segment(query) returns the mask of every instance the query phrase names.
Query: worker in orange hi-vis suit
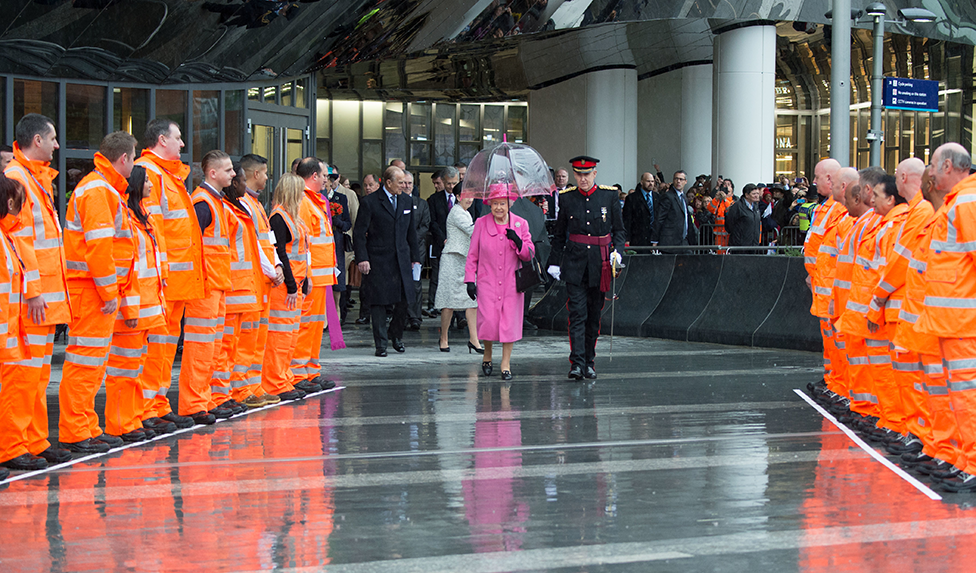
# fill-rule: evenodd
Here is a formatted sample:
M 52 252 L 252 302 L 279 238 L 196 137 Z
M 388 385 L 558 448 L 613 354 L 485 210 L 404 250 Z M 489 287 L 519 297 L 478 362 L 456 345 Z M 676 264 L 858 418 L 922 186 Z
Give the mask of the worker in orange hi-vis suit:
M 943 488 L 949 491 L 976 491 L 976 175 L 969 175 L 971 160 L 970 153 L 957 143 L 947 143 L 936 149 L 931 162 L 931 175 L 935 182 L 933 206 L 937 204 L 935 194 L 947 193 L 936 214 L 925 271 L 926 285 L 924 307 L 915 326 L 918 331 L 940 337 L 941 354 L 948 373 L 948 386 L 952 409 L 955 414 L 961 441 L 961 453 L 954 466 L 961 471 L 957 476 L 943 478 Z
M 838 323 L 840 331 L 865 340 L 872 385 L 871 393 L 877 397 L 879 416 L 877 424 L 891 443 L 890 448 L 901 449 L 894 441 L 906 439 L 905 411 L 893 372 L 890 345 L 891 330 L 885 323 L 870 325 L 868 318 L 875 289 L 886 260 L 881 253 L 882 243 L 891 232 L 894 225 L 900 226 L 908 212 L 907 203 L 898 193 L 895 177 L 886 174 L 879 168 L 870 168 L 861 171 L 861 195 L 872 193 L 871 203 L 877 216 L 877 224 L 866 229 L 857 246 L 851 279 L 851 287 L 845 308 Z M 875 182 L 873 174 L 880 174 L 880 181 Z M 888 449 L 893 453 L 905 453 Z
M 126 132 L 118 131 L 105 136 L 95 157 L 95 169 L 83 178 L 74 189 L 67 208 L 64 238 L 69 294 L 72 306 L 72 318 L 59 391 L 59 442 L 72 452 L 89 453 L 103 452 L 123 443 L 122 438 L 102 433 L 94 405 L 95 396 L 103 381 L 117 315 L 125 319 L 138 319 L 139 296 L 127 296 L 133 276 L 135 250 L 133 233 L 127 205 L 124 200 L 135 155 L 136 139 Z M 106 393 L 106 408 L 114 411 L 118 394 L 109 386 Z
M 272 290 L 268 335 L 263 357 L 262 388 L 272 399 L 293 400 L 303 398 L 305 393 L 294 388 L 294 376 L 291 365 L 297 343 L 300 324 L 303 293 L 308 291 L 309 250 L 308 231 L 298 214 L 304 196 L 305 182 L 297 175 L 286 174 L 280 180 L 275 190 L 273 199 L 274 205 L 269 222 L 275 238 L 276 251 L 280 260 L 288 263 L 282 267 L 284 277 L 283 282 Z
M 191 196 L 196 217 L 203 235 L 203 257 L 206 280 L 206 289 L 204 298 L 186 302 L 184 343 L 180 373 L 179 415 L 191 417 L 196 424 L 214 424 L 217 417 L 228 418 L 235 413 L 232 409 L 212 406 L 211 383 L 223 335 L 227 291 L 232 291 L 230 238 L 237 233 L 239 222 L 223 201 L 223 189 L 231 184 L 235 174 L 230 156 L 219 150 L 212 150 L 205 154 L 202 161 L 204 180 Z
M 143 428 L 142 418 L 147 400 L 140 378 L 146 362 L 148 330 L 165 325 L 163 290 L 158 246 L 143 201 L 150 198 L 152 185 L 143 166 L 135 166 L 129 176 L 127 192 L 125 196 L 133 236 L 134 262 L 129 288 L 123 294 L 123 300 L 130 300 L 137 304 L 138 312 L 135 318 L 121 313 L 115 323 L 106 372 L 107 399 L 105 413 L 106 433 L 122 438 L 125 442 L 137 442 L 152 438 L 155 434 L 176 431 L 175 423 L 163 422 L 154 429 Z M 153 391 L 150 399 L 156 397 Z
M 925 427 L 930 431 L 917 434 L 923 442 L 923 451 L 907 461 L 914 464 L 919 471 L 939 477 L 959 473 L 955 466 L 961 455 L 959 431 L 955 415 L 952 409 L 947 382 L 947 376 L 942 360 L 938 337 L 918 332 L 914 327 L 923 309 L 926 285 L 925 273 L 932 234 L 936 219 L 935 207 L 942 205 L 944 193 L 934 192 L 934 182 L 930 176 L 931 167 L 926 167 L 922 175 L 919 194 L 923 199 L 922 204 L 930 206 L 922 209 L 929 215 L 912 234 L 906 232 L 899 237 L 896 249 L 900 257 L 908 259 L 905 280 L 904 294 L 893 341 L 895 346 L 917 354 L 919 361 L 920 377 L 915 386 L 916 393 L 924 393 L 927 397 L 927 418 L 920 420 L 918 425 Z
M 271 290 L 284 281 L 283 266 L 275 249 L 274 235 L 270 227 L 270 222 L 265 210 L 259 199 L 260 192 L 264 190 L 268 179 L 268 160 L 258 155 L 248 154 L 241 158 L 241 164 L 245 177 L 245 193 L 240 202 L 249 212 L 254 222 L 257 237 L 259 264 L 255 270 L 255 283 L 258 287 L 259 309 L 244 316 L 236 355 L 234 359 L 235 367 L 246 366 L 245 378 L 247 385 L 232 390 L 232 398 L 250 408 L 257 408 L 277 401 L 265 392 L 261 383 L 264 355 L 268 334 Z
M 825 159 L 816 164 L 814 183 L 823 202 L 814 209 L 810 229 L 805 238 L 804 247 L 804 266 L 808 273 L 807 282 L 812 294 L 811 314 L 818 318 L 823 339 L 824 376 L 822 380 L 809 388 L 817 397 L 824 395 L 828 400 L 846 400 L 846 392 L 842 383 L 842 374 L 836 370 L 841 367 L 836 355 L 837 351 L 833 327 L 827 312 L 831 295 L 831 282 L 825 282 L 821 275 L 822 265 L 817 265 L 821 247 L 828 232 L 832 232 L 840 220 L 847 216 L 843 203 L 835 200 L 832 193 L 832 179 L 840 168 L 840 163 L 833 159 Z M 829 260 L 835 263 L 836 256 Z
M 850 410 L 868 418 L 873 428 L 879 412 L 871 383 L 867 345 L 864 338 L 839 329 L 839 319 L 847 304 L 858 246 L 865 233 L 881 221 L 872 208 L 873 198 L 871 191 L 874 180 L 880 180 L 877 171 L 868 171 L 868 179 L 860 178 L 858 172 L 852 168 L 842 168 L 838 173 L 836 184 L 845 186 L 845 199 L 848 212 L 855 220 L 849 231 L 843 235 L 838 235 L 836 269 L 832 288 L 833 295 L 829 310 L 835 327 L 842 334 L 847 356 L 847 382 L 851 403 Z
M 260 312 L 259 292 L 256 284 L 255 267 L 259 265 L 259 252 L 254 221 L 246 207 L 240 201 L 245 191 L 245 179 L 240 163 L 232 163 L 235 174 L 230 185 L 223 189 L 222 201 L 228 221 L 234 220 L 229 226 L 235 229 L 233 233 L 228 233 L 230 260 L 230 278 L 231 288 L 226 292 L 224 325 L 220 344 L 215 351 L 214 371 L 211 380 L 211 409 L 219 406 L 240 414 L 248 408 L 232 397 L 232 392 L 247 390 L 249 385 L 246 379 L 248 364 L 236 363 L 245 315 Z
M 899 442 L 886 446 L 889 452 L 908 456 L 907 463 L 919 463 L 918 455 L 929 441 L 932 424 L 928 406 L 928 395 L 921 383 L 922 367 L 918 353 L 894 343 L 905 293 L 905 286 L 911 253 L 902 245 L 907 243 L 914 247 L 910 240 L 933 212 L 931 204 L 924 200 L 919 192 L 924 165 L 918 158 L 908 158 L 900 163 L 895 171 L 894 179 L 897 197 L 893 196 L 887 187 L 875 186 L 875 210 L 884 215 L 887 229 L 880 237 L 876 256 L 878 274 L 869 305 L 867 328 L 872 334 L 886 329 L 891 343 L 889 348 L 894 386 L 890 391 L 898 393 L 889 400 L 898 401 L 903 409 L 904 429 L 905 437 Z M 882 406 L 886 399 L 881 396 Z
M 203 263 L 202 236 L 190 196 L 184 186 L 191 169 L 180 161 L 180 152 L 184 145 L 179 126 L 169 119 L 154 119 L 148 123 L 145 134 L 145 148 L 135 164 L 145 168 L 152 185 L 152 194 L 146 204 L 159 249 L 166 308 L 166 324 L 151 330 L 148 337 L 148 354 L 141 382 L 148 401 L 142 418 L 144 427 L 155 430 L 164 428 L 168 422 L 180 428 L 188 428 L 194 424 L 193 419 L 173 413 L 167 394 L 172 381 L 174 361 L 187 301 L 203 299 L 205 291 L 205 269 Z
M 713 215 L 715 220 L 714 227 L 714 236 L 715 244 L 720 247 L 727 247 L 729 243 L 729 235 L 725 225 L 725 216 L 727 209 L 734 204 L 734 199 L 726 196 L 724 190 L 718 189 L 716 194 L 706 206 L 706 209 Z
M 10 235 L 24 264 L 26 318 L 24 324 L 30 356 L 22 360 L 0 363 L 0 377 L 3 381 L 4 392 L 0 396 L 0 410 L 9 414 L 0 418 L 0 465 L 12 469 L 34 470 L 43 468 L 49 463 L 62 463 L 71 459 L 70 452 L 51 446 L 49 439 L 46 387 L 50 380 L 55 325 L 70 322 L 71 314 L 65 279 L 65 264 L 61 226 L 53 197 L 53 181 L 58 172 L 49 167 L 54 151 L 59 147 L 53 121 L 41 115 L 28 113 L 16 125 L 13 158 L 4 171 L 7 177 L 18 180 L 25 190 L 25 199 L 19 214 L 19 225 L 8 224 Z
M 308 228 L 311 258 L 309 275 L 310 285 L 309 293 L 304 300 L 298 340 L 292 363 L 292 370 L 295 377 L 295 387 L 307 393 L 315 392 L 324 389 L 319 359 L 326 319 L 328 286 L 337 284 L 336 269 L 336 255 L 332 225 L 329 219 L 329 203 L 320 193 L 325 183 L 329 166 L 314 157 L 307 157 L 299 163 L 296 174 L 305 180 L 305 197 L 300 207 L 299 216 Z

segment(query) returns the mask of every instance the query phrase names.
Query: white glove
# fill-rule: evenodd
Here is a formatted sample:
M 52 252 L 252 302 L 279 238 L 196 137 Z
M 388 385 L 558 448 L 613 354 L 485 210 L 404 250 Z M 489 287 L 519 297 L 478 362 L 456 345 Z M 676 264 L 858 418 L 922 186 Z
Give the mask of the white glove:
M 556 281 L 560 280 L 560 266 L 550 265 L 547 270 L 548 274 L 552 276 Z
M 621 268 L 625 265 L 622 264 L 622 256 L 615 250 L 610 253 L 611 264 L 617 268 Z

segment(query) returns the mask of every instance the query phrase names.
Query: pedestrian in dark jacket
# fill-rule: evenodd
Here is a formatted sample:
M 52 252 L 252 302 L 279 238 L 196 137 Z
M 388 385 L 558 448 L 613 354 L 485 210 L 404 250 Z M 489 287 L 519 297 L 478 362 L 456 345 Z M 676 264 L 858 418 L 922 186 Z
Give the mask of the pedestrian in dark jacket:
M 733 204 L 726 212 L 725 224 L 729 234 L 729 246 L 760 246 L 762 211 L 765 207 L 760 200 L 761 196 L 760 189 L 753 184 L 747 184 L 743 189 L 743 194 L 741 199 Z M 758 252 L 745 251 L 750 254 L 754 254 Z M 744 251 L 731 251 L 742 254 Z

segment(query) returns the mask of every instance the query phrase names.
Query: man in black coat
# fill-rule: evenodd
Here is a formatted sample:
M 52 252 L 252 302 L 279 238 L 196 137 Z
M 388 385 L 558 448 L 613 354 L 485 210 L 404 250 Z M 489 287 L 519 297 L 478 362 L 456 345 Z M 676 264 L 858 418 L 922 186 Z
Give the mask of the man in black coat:
M 762 222 L 762 216 L 765 206 L 760 203 L 761 191 L 756 185 L 750 183 L 743 187 L 743 196 L 726 210 L 725 224 L 729 234 L 729 246 L 759 246 L 760 242 Z M 743 251 L 730 251 L 741 254 L 756 254 L 759 252 Z
M 446 221 L 451 208 L 457 199 L 454 193 L 454 186 L 458 184 L 459 176 L 457 169 L 453 167 L 448 167 L 434 173 L 431 178 L 435 188 L 434 192 L 427 200 L 430 215 L 431 257 L 431 263 L 427 302 L 427 310 L 432 317 L 438 314 L 434 308 L 434 304 L 438 282 L 440 256 L 446 240 Z
M 545 223 L 545 215 L 540 207 L 533 202 L 527 197 L 521 197 L 511 204 L 510 212 L 515 215 L 524 218 L 528 223 L 532 240 L 535 246 L 535 257 L 541 265 L 545 264 L 551 250 L 551 245 Z M 532 292 L 526 292 L 524 298 L 524 317 L 528 317 L 528 310 L 531 304 Z M 523 327 L 535 330 L 536 326 L 524 318 Z
M 414 300 L 413 278 L 415 266 L 419 270 L 421 255 L 413 222 L 413 205 L 411 197 L 404 193 L 406 179 L 401 169 L 392 165 L 384 171 L 382 189 L 363 198 L 354 229 L 354 246 L 360 272 L 364 275 L 372 275 L 365 283 L 366 294 L 371 306 L 371 321 L 377 356 L 385 356 L 388 336 L 394 349 L 401 353 L 405 351 L 402 337 L 407 315 L 407 305 Z M 392 309 L 392 318 L 388 330 L 385 329 L 387 314 Z
M 654 178 L 650 172 L 642 174 L 639 187 L 635 192 L 628 195 L 624 202 L 622 213 L 623 220 L 627 233 L 628 241 L 631 246 L 650 246 L 653 229 L 655 225 L 655 209 L 659 200 L 655 187 Z
M 570 187 L 560 194 L 561 207 L 554 228 L 548 271 L 556 280 L 565 280 L 567 287 L 568 301 L 571 369 L 568 375 L 570 379 L 596 379 L 595 350 L 606 292 L 611 286 L 611 260 L 619 262 L 626 235 L 622 219 L 621 208 L 616 188 L 594 185 L 597 159 L 585 156 L 570 159 L 578 187 Z
M 413 220 L 417 238 L 418 248 L 422 259 L 426 251 L 428 231 L 430 227 L 431 219 L 428 202 L 420 198 L 419 193 L 413 186 L 413 176 L 408 170 L 405 174 L 407 181 L 405 186 L 406 192 L 411 200 L 414 209 Z M 413 281 L 413 285 L 415 296 L 414 301 L 408 305 L 408 326 L 410 330 L 419 331 L 422 323 L 422 282 L 418 275 L 417 280 Z
M 678 171 L 674 174 L 672 183 L 666 191 L 660 194 L 659 208 L 655 214 L 658 220 L 651 234 L 651 245 L 674 246 L 697 244 L 697 234 L 692 216 L 689 212 L 683 188 L 688 180 L 685 171 Z

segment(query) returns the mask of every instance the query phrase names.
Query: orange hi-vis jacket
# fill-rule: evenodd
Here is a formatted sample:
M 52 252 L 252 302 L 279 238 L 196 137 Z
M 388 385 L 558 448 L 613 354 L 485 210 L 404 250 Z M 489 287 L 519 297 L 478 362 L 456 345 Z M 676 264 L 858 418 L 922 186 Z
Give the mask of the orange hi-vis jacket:
M 857 248 L 851 279 L 851 287 L 845 308 L 838 323 L 842 332 L 869 339 L 883 339 L 886 335 L 881 331 L 870 333 L 867 323 L 874 291 L 878 283 L 879 277 L 886 263 L 886 258 L 882 253 L 882 243 L 889 234 L 893 235 L 892 229 L 895 225 L 900 226 L 907 213 L 907 205 L 897 205 L 874 226 L 865 230 L 864 234 Z
M 178 160 L 164 160 L 147 148 L 135 163 L 145 168 L 152 185 L 151 197 L 145 201 L 160 252 L 162 277 L 167 283 L 165 290 L 168 301 L 184 301 L 204 298 L 205 292 L 206 270 L 203 261 L 202 236 L 190 196 L 186 190 L 185 183 L 191 168 Z
M 74 189 L 67 210 L 64 237 L 68 283 L 96 289 L 101 300 L 106 302 L 121 297 L 119 310 L 126 319 L 138 318 L 138 297 L 125 296 L 134 266 L 135 246 L 128 208 L 122 198 L 128 187 L 128 182 L 101 153 L 95 153 L 95 170 L 83 178 Z
M 20 225 L 20 219 L 7 215 L 2 222 L 3 230 L 0 234 L 0 362 L 17 361 L 30 358 L 29 350 L 26 344 L 26 333 L 23 328 L 24 323 L 21 317 L 24 287 L 24 274 L 23 263 L 15 245 L 6 234 Z M 5 228 L 10 225 L 10 229 Z
M 205 182 L 196 188 L 191 197 L 193 204 L 203 201 L 207 203 L 212 215 L 212 222 L 205 230 L 202 237 L 203 253 L 203 260 L 206 278 L 206 289 L 208 296 L 211 291 L 232 291 L 231 272 L 231 260 L 230 237 L 235 236 L 240 224 L 237 218 L 230 214 L 222 198 L 223 194 Z
M 923 199 L 921 193 L 916 193 L 915 197 L 906 204 L 907 211 L 900 225 L 893 226 L 892 231 L 885 234 L 880 253 L 884 258 L 885 264 L 873 293 L 868 319 L 876 324 L 893 323 L 898 321 L 904 295 L 906 277 L 909 270 L 908 265 L 913 255 L 904 245 L 908 237 L 914 237 L 925 222 L 934 212 L 931 203 Z M 887 300 L 883 309 L 875 303 L 875 298 Z
M 898 240 L 898 250 L 901 256 L 908 257 L 902 305 L 892 341 L 897 347 L 925 354 L 939 354 L 939 337 L 917 331 L 915 326 L 924 307 L 926 284 L 926 269 L 933 229 L 938 218 L 945 205 L 937 211 L 933 211 L 920 227 L 911 234 L 904 233 Z
M 233 235 L 228 236 L 230 243 L 229 247 L 231 259 L 230 264 L 230 272 L 232 288 L 226 295 L 226 314 L 253 312 L 261 309 L 258 287 L 262 284 L 256 281 L 260 268 L 259 252 L 254 220 L 246 210 L 242 210 L 229 201 L 225 195 L 223 201 L 228 219 L 236 220 L 236 229 Z
M 274 265 L 275 257 L 275 244 L 272 238 L 272 232 L 270 226 L 269 218 L 264 208 L 259 201 L 250 195 L 246 193 L 240 200 L 249 208 L 255 227 L 258 247 L 260 248 L 268 262 Z M 255 280 L 258 285 L 263 284 L 262 281 L 270 285 L 273 282 L 271 277 L 266 276 L 261 268 L 260 259 L 256 267 L 256 275 Z
M 837 245 L 838 252 L 836 268 L 833 285 L 833 311 L 831 319 L 836 323 L 846 307 L 851 287 L 851 281 L 857 255 L 857 250 L 865 234 L 880 223 L 881 217 L 871 209 L 862 214 L 854 223 L 849 232 L 839 238 Z
M 831 307 L 833 303 L 833 285 L 836 274 L 839 256 L 839 244 L 844 236 L 849 232 L 855 221 L 853 217 L 847 215 L 844 208 L 845 216 L 839 219 L 835 225 L 826 232 L 818 250 L 817 263 L 819 279 L 822 285 L 815 286 L 814 292 L 817 305 L 815 309 L 823 314 L 816 315 L 828 319 L 832 318 L 831 313 Z
M 332 227 L 330 221 L 328 211 L 330 207 L 329 202 L 319 194 L 306 189 L 304 198 L 299 208 L 299 216 L 306 225 L 308 229 L 311 258 L 311 286 L 329 286 L 337 283 L 336 268 L 336 254 Z
M 25 298 L 30 299 L 39 296 L 47 303 L 45 325 L 65 324 L 71 322 L 71 312 L 67 291 L 65 257 L 61 226 L 53 197 L 53 181 L 59 172 L 49 167 L 49 162 L 30 161 L 14 142 L 14 158 L 4 170 L 6 176 L 20 181 L 26 191 L 23 206 L 19 216 L 21 223 L 20 229 L 11 232 L 11 238 L 15 243 L 25 267 Z
M 120 315 L 115 327 L 115 331 L 141 331 L 165 325 L 165 298 L 163 292 L 160 255 L 153 227 L 144 225 L 134 217 L 131 218 L 136 250 L 136 255 L 134 271 L 135 275 L 130 283 L 132 287 L 126 296 L 137 296 L 139 300 L 138 322 L 135 328 L 126 327 Z
M 811 314 L 818 317 L 827 317 L 833 277 L 832 272 L 829 277 L 822 276 L 828 262 L 831 268 L 835 266 L 836 258 L 829 258 L 829 253 L 824 253 L 824 259 L 820 261 L 821 247 L 828 233 L 834 231 L 839 222 L 847 218 L 847 212 L 843 205 L 829 197 L 824 203 L 820 205 L 814 210 L 810 228 L 805 238 L 804 247 L 804 265 L 811 279 L 811 284 L 814 290 L 811 308 Z
M 279 214 L 287 225 L 293 239 L 286 246 L 288 259 L 296 284 L 300 285 L 303 280 L 308 276 L 309 268 L 308 262 L 309 242 L 307 228 L 301 219 L 295 220 L 279 206 L 275 206 L 272 210 L 272 215 Z M 283 284 L 278 287 L 284 288 Z
M 946 197 L 944 209 L 940 209 L 933 228 L 927 263 L 924 308 L 915 327 L 918 331 L 946 338 L 976 338 L 976 175 L 970 175 L 955 186 Z
M 716 196 L 706 205 L 706 209 L 715 217 L 715 221 L 714 232 L 716 244 L 720 246 L 728 246 L 728 232 L 725 226 L 725 216 L 727 209 L 733 205 L 734 201 L 728 197 L 722 202 Z

